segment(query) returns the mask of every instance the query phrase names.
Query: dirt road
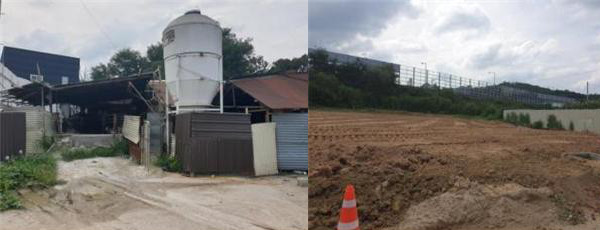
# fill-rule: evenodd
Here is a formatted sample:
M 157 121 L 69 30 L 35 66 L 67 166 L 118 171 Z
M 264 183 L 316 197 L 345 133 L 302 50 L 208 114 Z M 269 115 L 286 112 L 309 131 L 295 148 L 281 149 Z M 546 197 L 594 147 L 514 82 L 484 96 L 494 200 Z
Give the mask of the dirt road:
M 310 159 L 309 214 L 309 229 L 332 229 L 337 222 L 343 187 L 348 183 L 355 184 L 361 225 L 362 229 L 598 229 L 600 214 L 600 162 L 572 156 L 577 152 L 600 152 L 600 137 L 594 134 L 560 131 L 538 130 L 515 126 L 501 122 L 464 119 L 449 116 L 402 113 L 367 113 L 318 111 L 309 113 L 309 154 Z
M 128 160 L 121 158 L 95 158 L 66 163 L 62 161 L 59 166 L 59 176 L 65 183 L 52 189 L 41 191 L 21 191 L 24 197 L 26 209 L 0 213 L 0 229 L 20 230 L 37 229 L 78 229 L 82 230 L 105 229 L 137 229 L 141 230 L 166 229 L 307 229 L 307 188 L 296 186 L 296 176 L 283 176 L 252 178 L 230 177 L 185 177 L 178 174 L 162 173 L 159 169 L 149 173 L 143 167 L 134 165 Z

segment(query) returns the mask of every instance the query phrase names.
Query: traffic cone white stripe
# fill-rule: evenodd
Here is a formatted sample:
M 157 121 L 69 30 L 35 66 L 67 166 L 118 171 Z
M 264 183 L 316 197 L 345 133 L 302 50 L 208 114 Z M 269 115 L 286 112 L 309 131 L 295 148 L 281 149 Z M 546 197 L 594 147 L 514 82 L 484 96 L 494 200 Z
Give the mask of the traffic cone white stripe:
M 352 208 L 356 207 L 356 200 L 343 200 L 342 207 L 343 208 Z
M 347 223 L 338 222 L 337 230 L 354 230 L 358 228 L 359 226 L 359 222 L 360 221 L 357 220 Z

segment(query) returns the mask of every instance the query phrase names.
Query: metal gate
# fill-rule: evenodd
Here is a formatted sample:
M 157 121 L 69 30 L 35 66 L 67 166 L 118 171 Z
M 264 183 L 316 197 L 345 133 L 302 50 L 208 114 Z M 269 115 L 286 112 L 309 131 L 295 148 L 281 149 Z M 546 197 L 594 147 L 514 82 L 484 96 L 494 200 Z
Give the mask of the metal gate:
M 279 170 L 308 170 L 308 113 L 274 113 L 272 116 L 272 121 L 276 123 L 277 161 Z

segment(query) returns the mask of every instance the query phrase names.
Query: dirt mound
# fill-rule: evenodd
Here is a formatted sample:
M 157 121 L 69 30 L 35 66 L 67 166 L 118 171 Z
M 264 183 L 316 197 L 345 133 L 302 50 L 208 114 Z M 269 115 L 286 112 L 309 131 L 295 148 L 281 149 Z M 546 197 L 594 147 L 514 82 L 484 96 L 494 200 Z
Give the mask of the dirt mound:
M 353 183 L 356 189 L 360 219 L 364 223 L 361 227 L 366 229 L 383 227 L 401 221 L 397 217 L 412 204 L 444 192 L 453 185 L 453 178 L 448 174 L 433 173 L 448 163 L 448 159 L 433 156 L 417 149 L 400 149 L 384 148 L 365 145 L 356 147 L 347 154 L 339 154 L 345 151 L 346 147 L 337 145 L 322 162 L 327 164 L 312 171 L 310 175 L 309 201 L 311 228 L 321 226 L 334 227 L 336 223 L 344 187 L 349 183 Z
M 508 184 L 500 186 L 484 186 L 474 183 L 470 187 L 454 192 L 447 192 L 432 198 L 412 207 L 407 211 L 405 219 L 398 227 L 389 229 L 417 230 L 426 229 L 443 229 L 452 226 L 467 226 L 492 229 L 501 228 L 509 228 L 517 226 L 545 226 L 557 222 L 556 218 L 558 210 L 551 198 L 552 192 L 547 188 L 529 189 L 516 184 Z

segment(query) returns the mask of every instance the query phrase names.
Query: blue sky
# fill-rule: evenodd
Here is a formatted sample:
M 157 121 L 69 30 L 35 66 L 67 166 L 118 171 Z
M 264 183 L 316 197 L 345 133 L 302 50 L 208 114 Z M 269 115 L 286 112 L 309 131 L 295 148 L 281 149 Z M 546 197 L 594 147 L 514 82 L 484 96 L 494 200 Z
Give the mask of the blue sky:
M 0 42 L 10 46 L 80 57 L 82 73 L 101 62 L 107 62 L 111 55 L 118 49 L 130 47 L 144 53 L 147 46 L 160 40 L 162 31 L 169 21 L 181 15 L 188 10 L 198 8 L 205 14 L 219 21 L 222 27 L 230 27 L 239 37 L 252 37 L 256 53 L 265 57 L 267 61 L 271 62 L 280 58 L 288 58 L 297 57 L 307 52 L 307 7 L 306 0 L 254 0 L 250 1 L 220 0 L 203 1 L 197 0 L 32 0 L 2 0 L 2 15 L 0 19 Z
M 457 74 L 475 79 L 491 81 L 490 71 L 496 72 L 499 80 L 526 82 L 556 89 L 566 89 L 585 93 L 585 82 L 590 81 L 590 92 L 600 93 L 600 0 L 502 0 L 478 1 L 456 0 L 404 1 L 378 0 L 372 1 L 350 0 L 309 0 L 309 46 L 325 48 L 335 51 L 421 67 L 421 62 L 427 62 L 430 69 Z

